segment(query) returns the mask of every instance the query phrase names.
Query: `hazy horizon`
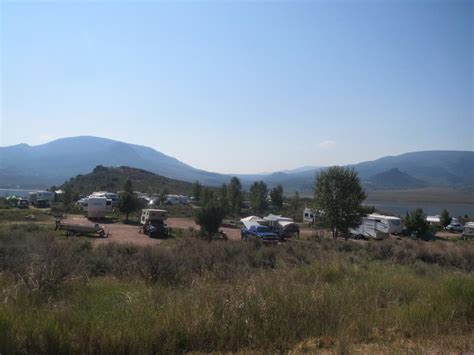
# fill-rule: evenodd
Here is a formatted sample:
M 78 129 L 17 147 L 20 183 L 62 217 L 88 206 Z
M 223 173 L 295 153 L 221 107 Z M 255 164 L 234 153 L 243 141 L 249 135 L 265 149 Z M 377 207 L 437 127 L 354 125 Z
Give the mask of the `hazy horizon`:
M 270 171 L 264 171 L 248 173 L 249 172 L 219 172 L 227 175 L 237 174 L 235 175 L 265 175 L 282 172 L 287 172 L 295 170 L 299 171 L 310 170 L 320 168 L 324 168 L 329 166 L 338 165 L 351 165 L 366 162 L 367 160 L 359 161 L 348 162 L 345 164 L 329 164 L 324 166 L 322 165 L 311 165 L 290 167 L 284 168 L 280 170 Z M 48 142 L 37 144 L 30 144 L 23 142 L 14 145 L 26 144 L 29 146 L 34 147 L 44 145 L 56 141 L 66 139 L 86 137 L 87 138 L 96 138 L 108 140 L 115 140 L 107 137 L 87 136 L 75 136 L 73 137 L 64 137 L 52 140 Z M 396 155 L 401 155 L 419 152 L 438 151 L 436 150 L 425 150 L 427 151 L 405 152 Z M 442 151 L 453 151 L 464 152 L 462 151 L 474 152 L 474 150 L 439 150 Z M 145 146 L 143 144 L 127 142 L 122 142 L 128 144 L 133 144 L 141 146 Z M 373 160 L 375 160 L 382 158 L 387 156 L 381 156 Z M 191 166 L 195 168 L 202 169 L 198 166 Z M 0 148 L 5 147 L 10 147 L 8 146 L 0 146 Z M 170 157 L 175 158 L 172 154 Z
M 117 3 L 113 2 L 79 3 L 7 2 L 1 3 L 1 92 L 0 147 L 23 143 L 38 145 L 59 138 L 82 135 L 97 136 L 151 147 L 194 167 L 213 172 L 248 174 L 286 170 L 302 167 L 350 164 L 408 152 L 427 150 L 474 150 L 473 67 L 473 42 L 474 4 L 469 1 L 429 1 L 369 2 L 361 1 L 277 3 Z

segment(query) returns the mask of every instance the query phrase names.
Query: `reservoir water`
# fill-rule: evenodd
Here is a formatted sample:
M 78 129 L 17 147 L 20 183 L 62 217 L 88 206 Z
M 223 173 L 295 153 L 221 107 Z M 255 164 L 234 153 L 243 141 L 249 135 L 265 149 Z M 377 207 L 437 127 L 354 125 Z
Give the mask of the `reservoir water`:
M 365 205 L 373 206 L 379 210 L 401 216 L 405 216 L 406 212 L 410 212 L 417 208 L 422 208 L 425 214 L 430 215 L 442 214 L 443 209 L 447 209 L 451 216 L 463 216 L 467 214 L 469 216 L 474 216 L 474 204 L 450 203 L 434 203 L 430 202 L 410 203 L 382 202 L 384 201 L 364 201 Z
M 37 190 L 32 189 L 28 190 L 12 189 L 0 189 L 0 197 L 7 197 L 12 195 L 17 196 L 23 197 L 27 197 L 30 192 L 38 191 L 41 189 L 35 189 Z

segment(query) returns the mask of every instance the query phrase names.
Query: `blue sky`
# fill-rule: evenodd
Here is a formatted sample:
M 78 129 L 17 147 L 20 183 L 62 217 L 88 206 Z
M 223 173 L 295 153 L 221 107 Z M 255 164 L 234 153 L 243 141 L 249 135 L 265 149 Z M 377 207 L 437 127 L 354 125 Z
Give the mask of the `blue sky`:
M 199 168 L 226 173 L 246 173 L 273 171 L 307 165 L 326 165 L 352 163 L 410 151 L 440 149 L 474 150 L 473 68 L 474 36 L 474 7 L 472 1 L 366 1 L 273 2 L 81 2 L 1 2 L 1 96 L 0 147 L 24 142 L 35 145 L 65 136 L 94 135 L 150 146 Z

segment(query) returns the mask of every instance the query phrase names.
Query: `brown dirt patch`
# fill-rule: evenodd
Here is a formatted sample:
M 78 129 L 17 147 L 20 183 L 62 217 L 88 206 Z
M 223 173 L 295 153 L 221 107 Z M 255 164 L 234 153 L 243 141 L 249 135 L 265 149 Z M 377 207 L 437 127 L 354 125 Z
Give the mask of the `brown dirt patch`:
M 120 243 L 132 243 L 140 245 L 158 245 L 162 240 L 152 238 L 139 232 L 140 226 L 129 225 L 121 223 L 98 223 L 104 227 L 105 231 L 110 234 L 108 238 L 94 238 L 93 240 L 94 244 L 100 244 L 113 242 Z M 66 223 L 88 225 L 94 225 L 95 223 L 80 215 L 71 215 L 61 222 Z
M 194 222 L 194 220 L 190 218 L 179 218 L 176 217 L 172 218 L 168 218 L 166 222 L 167 222 L 168 226 L 172 228 L 186 229 L 193 228 L 199 231 L 200 227 Z M 225 232 L 229 239 L 241 241 L 240 230 L 241 229 L 235 228 L 222 227 L 219 229 Z

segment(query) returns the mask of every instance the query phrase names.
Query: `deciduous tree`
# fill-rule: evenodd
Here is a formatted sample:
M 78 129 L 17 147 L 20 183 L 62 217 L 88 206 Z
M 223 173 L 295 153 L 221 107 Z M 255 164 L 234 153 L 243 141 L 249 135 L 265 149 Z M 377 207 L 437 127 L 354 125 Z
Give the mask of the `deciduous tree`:
M 364 212 L 362 204 L 366 197 L 357 174 L 353 169 L 335 166 L 327 169 L 319 173 L 316 177 L 314 193 L 315 203 L 317 209 L 322 212 L 322 216 L 323 221 L 332 231 L 333 237 L 337 237 L 340 232 L 346 234 L 349 228 L 353 228 L 360 224 Z

